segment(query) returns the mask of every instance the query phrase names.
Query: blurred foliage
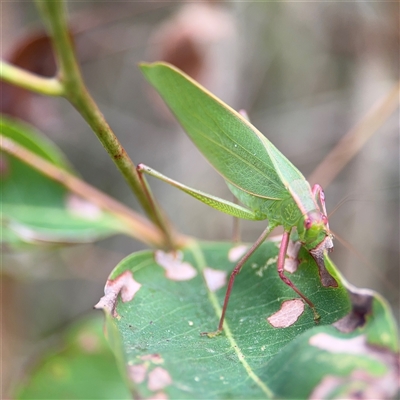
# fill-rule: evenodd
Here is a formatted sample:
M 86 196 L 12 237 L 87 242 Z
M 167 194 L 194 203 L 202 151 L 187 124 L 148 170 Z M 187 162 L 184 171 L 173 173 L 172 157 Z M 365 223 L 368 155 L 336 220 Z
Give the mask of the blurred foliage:
M 20 399 L 108 399 L 112 398 L 125 399 L 131 399 L 130 394 L 116 364 L 114 356 L 109 347 L 103 331 L 103 318 L 91 318 L 76 324 L 65 332 L 59 346 L 49 351 L 29 373 L 15 391 L 15 398 Z
M 235 264 L 233 255 L 244 248 L 225 243 L 206 243 L 196 242 L 175 256 L 161 252 L 144 251 L 129 255 L 112 271 L 106 286 L 105 295 L 96 307 L 105 307 L 107 331 L 118 354 L 121 370 L 125 370 L 135 398 L 207 399 L 278 398 L 286 399 L 323 398 L 351 398 L 356 393 L 359 398 L 392 398 L 397 392 L 397 363 L 398 339 L 394 319 L 385 301 L 374 293 L 356 290 L 350 294 L 359 297 L 352 313 L 350 299 L 345 282 L 327 257 L 326 267 L 338 283 L 338 287 L 323 287 L 314 261 L 305 249 L 300 254 L 301 264 L 291 278 L 301 291 L 310 295 L 321 317 L 319 324 L 315 323 L 312 311 L 298 298 L 293 299 L 294 291 L 283 283 L 276 272 L 276 264 L 279 242 L 266 242 L 253 254 L 235 282 L 225 321 L 224 333 L 211 339 L 198 333 L 212 330 L 217 327 L 225 292 L 225 283 Z M 120 291 L 122 298 L 115 298 Z M 116 331 L 120 335 L 110 335 Z

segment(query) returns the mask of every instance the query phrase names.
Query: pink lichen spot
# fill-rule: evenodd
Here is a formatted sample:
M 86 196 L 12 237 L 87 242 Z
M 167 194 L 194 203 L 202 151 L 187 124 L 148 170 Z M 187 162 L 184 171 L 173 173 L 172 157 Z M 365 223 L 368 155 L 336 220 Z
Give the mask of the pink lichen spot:
M 141 383 L 145 380 L 146 376 L 147 369 L 146 365 L 142 364 L 137 364 L 135 365 L 128 365 L 128 375 L 130 380 L 137 384 Z
M 78 335 L 77 341 L 84 352 L 91 353 L 95 353 L 99 351 L 100 349 L 100 341 L 98 337 L 92 333 L 88 332 L 83 332 Z
M 211 292 L 214 292 L 226 285 L 227 277 L 227 273 L 226 271 L 218 270 L 207 267 L 203 270 L 203 274 L 208 288 Z
M 69 212 L 75 216 L 83 218 L 89 220 L 95 220 L 99 219 L 102 215 L 102 210 L 96 205 L 76 195 L 71 193 L 72 194 L 68 194 L 66 201 L 66 206 Z
M 275 313 L 268 318 L 267 319 L 272 326 L 276 328 L 285 328 L 293 325 L 304 311 L 304 304 L 302 300 L 298 299 L 294 299 L 292 300 L 288 300 L 283 302 L 281 306 L 280 310 Z
M 195 277 L 197 273 L 196 269 L 190 264 L 186 262 L 182 261 L 183 257 L 182 253 L 178 251 L 169 253 L 166 253 L 158 249 L 155 253 L 155 260 L 158 265 L 165 269 L 166 273 L 166 277 L 172 280 L 179 281 L 184 281 L 189 280 Z
M 98 309 L 103 309 L 111 314 L 115 317 L 119 317 L 119 316 L 116 310 L 116 306 L 118 295 L 120 295 L 122 302 L 128 302 L 132 300 L 134 296 L 140 288 L 141 284 L 135 281 L 131 271 L 126 271 L 113 280 L 108 280 L 105 286 L 104 292 L 105 294 L 100 300 L 94 307 Z
M 163 389 L 168 386 L 172 383 L 172 380 L 168 371 L 161 367 L 156 367 L 155 369 L 151 371 L 148 375 L 148 386 L 149 390 L 153 391 L 157 391 Z
M 287 251 L 287 256 L 285 260 L 284 267 L 285 270 L 291 273 L 293 273 L 297 270 L 299 262 L 298 259 L 298 254 L 301 247 L 301 243 L 297 242 L 289 241 L 289 243 Z
M 364 354 L 368 352 L 367 344 L 366 339 L 364 335 L 359 336 L 349 339 L 345 339 L 337 338 L 328 334 L 324 333 L 319 333 L 309 338 L 309 344 L 313 346 L 332 353 L 357 354 Z
M 157 392 L 157 393 L 150 397 L 149 396 L 149 400 L 168 400 L 168 397 L 166 393 L 162 392 Z
M 229 261 L 233 262 L 237 262 L 245 253 L 247 251 L 248 247 L 247 245 L 238 245 L 238 246 L 231 248 L 228 253 L 228 257 Z
M 371 375 L 363 370 L 354 370 L 349 376 L 337 376 L 329 375 L 324 377 L 314 389 L 309 398 L 311 400 L 316 400 L 330 398 L 337 398 L 337 392 L 343 398 L 350 400 L 365 399 L 385 399 L 394 398 L 398 390 L 398 374 L 397 369 L 381 376 Z
M 153 354 L 149 354 L 139 357 L 144 361 L 150 361 L 155 364 L 162 364 L 164 361 L 162 357 L 158 354 L 157 353 Z
M 311 400 L 319 400 L 324 398 L 328 398 L 329 395 L 333 392 L 341 385 L 344 383 L 344 379 L 340 377 L 329 375 L 325 377 L 324 377 L 320 383 L 314 389 L 309 398 Z

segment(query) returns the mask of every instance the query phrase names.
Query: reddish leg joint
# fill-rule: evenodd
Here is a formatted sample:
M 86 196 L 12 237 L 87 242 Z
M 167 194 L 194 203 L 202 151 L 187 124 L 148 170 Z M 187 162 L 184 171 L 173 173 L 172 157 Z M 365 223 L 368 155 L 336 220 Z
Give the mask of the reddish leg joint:
M 314 318 L 316 321 L 320 319 L 320 317 L 316 311 L 314 304 L 293 284 L 289 278 L 284 275 L 284 267 L 287 250 L 289 242 L 290 235 L 290 231 L 288 232 L 284 232 L 281 243 L 278 256 L 277 267 L 278 273 L 280 278 L 284 283 L 290 287 L 310 306 L 314 314 Z

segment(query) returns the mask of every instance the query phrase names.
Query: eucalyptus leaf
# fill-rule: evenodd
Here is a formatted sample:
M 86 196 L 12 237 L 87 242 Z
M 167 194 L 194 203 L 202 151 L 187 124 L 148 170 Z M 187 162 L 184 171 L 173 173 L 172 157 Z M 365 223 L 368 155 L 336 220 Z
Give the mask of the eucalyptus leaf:
M 320 324 L 316 324 L 311 310 L 278 277 L 276 266 L 279 242 L 270 241 L 263 244 L 249 260 L 236 280 L 227 312 L 224 332 L 219 336 L 211 338 L 200 334 L 216 329 L 226 288 L 226 281 L 237 259 L 247 246 L 235 246 L 225 243 L 194 243 L 177 253 L 169 254 L 158 251 L 146 251 L 132 254 L 123 260 L 112 272 L 106 285 L 105 295 L 95 307 L 105 309 L 111 344 L 131 381 L 132 389 L 140 398 L 209 399 L 253 398 L 306 398 L 324 392 L 323 398 L 344 398 L 357 388 L 362 394 L 382 390 L 384 397 L 391 397 L 396 390 L 395 355 L 397 348 L 397 334 L 391 313 L 382 299 L 369 292 L 349 292 L 333 264 L 326 258 L 326 267 L 339 284 L 336 288 L 322 286 L 316 264 L 308 252 L 302 249 L 299 255 L 301 262 L 294 273 L 286 272 L 297 286 L 312 300 L 321 316 Z M 363 300 L 366 305 L 354 312 L 354 295 Z M 288 260 L 288 266 L 293 272 L 293 260 Z M 385 334 L 377 330 L 377 319 Z M 330 376 L 335 385 L 329 386 Z
M 45 176 L 27 164 L 8 154 L 1 153 L 1 204 L 2 242 L 14 245 L 22 243 L 72 243 L 89 242 L 115 234 L 122 231 L 124 225 L 118 219 L 89 202 L 72 193 L 62 185 Z M 3 136 L 10 138 L 15 142 L 60 168 L 72 172 L 72 168 L 60 150 L 50 141 L 27 124 L 12 120 L 2 115 L 0 123 L 0 129 Z

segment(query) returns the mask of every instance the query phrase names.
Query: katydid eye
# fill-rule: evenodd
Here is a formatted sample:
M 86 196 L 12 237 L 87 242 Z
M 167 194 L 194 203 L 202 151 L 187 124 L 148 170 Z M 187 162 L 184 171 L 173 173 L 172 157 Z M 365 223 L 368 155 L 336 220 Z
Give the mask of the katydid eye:
M 328 223 L 328 220 L 326 216 L 324 215 L 323 214 L 321 218 L 322 220 L 325 225 L 329 224 Z
M 310 218 L 308 218 L 304 221 L 304 225 L 306 229 L 310 229 L 312 225 L 312 222 Z

